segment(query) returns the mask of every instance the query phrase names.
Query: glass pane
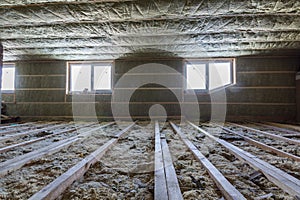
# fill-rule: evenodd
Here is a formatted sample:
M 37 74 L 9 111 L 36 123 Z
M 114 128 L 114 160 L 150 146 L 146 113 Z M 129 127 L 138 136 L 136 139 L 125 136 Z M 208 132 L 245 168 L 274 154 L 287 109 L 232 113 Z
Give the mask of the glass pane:
M 2 70 L 2 90 L 14 90 L 15 88 L 15 68 L 13 67 L 3 67 Z
M 226 62 L 222 63 L 210 63 L 209 66 L 209 89 L 214 89 L 222 86 L 227 85 L 231 83 L 231 71 L 230 62 Z
M 94 89 L 97 90 L 110 90 L 111 88 L 111 66 L 94 66 Z
M 72 64 L 70 65 L 71 67 L 70 71 L 71 75 L 70 82 L 71 91 L 91 91 L 91 65 L 85 64 Z
M 206 89 L 206 65 L 204 64 L 188 64 L 187 67 L 187 89 Z

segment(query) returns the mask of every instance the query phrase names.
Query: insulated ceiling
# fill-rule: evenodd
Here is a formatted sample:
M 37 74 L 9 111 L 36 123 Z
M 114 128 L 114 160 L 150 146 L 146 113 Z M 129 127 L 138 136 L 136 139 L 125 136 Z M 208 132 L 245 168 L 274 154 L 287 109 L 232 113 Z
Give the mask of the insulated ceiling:
M 12 61 L 38 59 L 47 60 L 51 59 L 72 60 L 93 60 L 114 59 L 138 53 L 158 53 L 162 56 L 170 54 L 186 58 L 209 57 L 226 57 L 283 52 L 298 52 L 300 48 L 300 0 L 251 0 L 247 1 L 237 0 L 112 0 L 19 0 L 0 0 L 0 40 L 4 48 L 4 61 Z

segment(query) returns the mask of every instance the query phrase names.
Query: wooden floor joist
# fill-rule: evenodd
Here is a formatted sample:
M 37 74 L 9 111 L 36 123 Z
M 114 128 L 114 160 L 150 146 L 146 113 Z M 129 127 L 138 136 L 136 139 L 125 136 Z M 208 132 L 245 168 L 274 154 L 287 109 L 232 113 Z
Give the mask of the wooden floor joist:
M 221 126 L 217 124 L 215 124 L 215 125 L 228 132 L 232 133 L 241 137 L 247 142 L 251 144 L 264 150 L 266 150 L 274 153 L 280 156 L 293 159 L 294 160 L 300 162 L 300 157 L 281 150 L 265 144 L 258 141 L 252 139 L 242 134 L 225 127 Z
M 31 197 L 30 200 L 43 200 L 45 199 L 50 200 L 55 199 L 67 189 L 73 182 L 77 180 L 85 174 L 93 164 L 94 164 L 115 144 L 116 144 L 119 139 L 120 138 L 129 130 L 136 124 L 134 123 L 133 123 L 115 135 L 119 136 L 116 138 L 111 139 L 95 151 L 86 157 L 81 161 L 71 168 L 66 172 L 57 178 L 55 180 L 45 187 Z
M 161 138 L 160 134 L 159 125 L 156 120 L 155 125 L 155 163 L 154 182 L 154 200 L 168 200 L 168 196 L 167 189 L 165 173 L 164 166 L 162 151 L 161 144 Z
M 233 126 L 237 126 L 241 128 L 250 130 L 267 136 L 271 138 L 287 142 L 291 144 L 293 144 L 300 145 L 300 140 L 295 140 L 281 136 L 269 133 L 265 131 L 262 131 L 257 129 L 242 125 L 234 123 L 227 123 Z
M 163 197 L 168 199 L 169 200 L 183 200 L 182 194 L 179 185 L 176 173 L 171 156 L 165 136 L 160 134 L 158 121 L 155 121 L 155 140 L 159 143 L 156 145 L 160 145 L 161 155 L 161 156 L 163 163 L 163 174 L 165 177 L 165 183 L 161 182 L 164 180 L 161 180 L 155 179 L 155 186 L 156 190 L 157 189 L 159 185 L 164 185 L 163 187 L 167 189 L 163 192 L 161 188 L 157 191 L 155 191 L 155 200 L 159 200 L 161 199 L 158 193 L 162 193 Z M 167 198 L 165 195 L 167 192 Z
M 10 128 L 19 127 L 24 126 L 31 125 L 34 123 L 32 122 L 21 123 L 15 122 L 17 123 L 2 124 L 0 126 L 0 130 Z
M 0 137 L 0 142 L 5 142 L 3 141 L 11 140 L 15 138 L 27 135 L 32 134 L 38 133 L 44 131 L 48 131 L 64 127 L 67 125 L 64 124 L 57 124 L 59 125 L 49 126 L 48 126 L 44 128 L 31 130 L 23 132 L 18 133 L 11 135 L 7 135 L 3 137 Z
M 271 122 L 264 122 L 267 124 L 278 127 L 288 129 L 286 128 L 290 129 L 300 132 L 300 126 L 288 124 L 277 123 Z
M 200 152 L 197 148 L 180 130 L 174 123 L 170 122 L 170 124 L 173 129 L 179 136 L 184 143 L 189 149 L 193 154 L 197 160 L 201 163 L 208 172 L 210 176 L 211 177 L 226 199 L 233 200 L 246 200 L 246 198 L 231 184 L 215 166 Z
M 46 127 L 50 127 L 48 126 L 55 124 L 51 122 L 46 124 L 41 124 L 31 127 L 11 127 L 14 129 L 3 131 L 1 131 L 0 134 L 1 136 L 6 135 L 12 133 L 16 133 L 20 131 L 23 131 L 33 129 L 37 129 Z
M 284 128 L 282 128 L 271 125 L 264 123 L 257 123 L 257 122 L 253 124 L 257 125 L 262 126 L 267 128 L 282 132 L 287 133 L 284 135 L 300 135 L 300 132 L 295 131 Z
M 20 168 L 27 163 L 35 159 L 37 159 L 45 155 L 53 154 L 63 148 L 65 148 L 78 141 L 88 136 L 94 132 L 100 129 L 111 125 L 115 123 L 113 122 L 106 124 L 90 130 L 73 137 L 71 137 L 67 139 L 56 142 L 50 145 L 35 151 L 22 155 L 4 162 L 0 163 L 0 177 L 2 177 L 7 174 Z
M 296 198 L 300 198 L 300 180 L 277 168 L 270 164 L 243 150 L 221 139 L 215 137 L 206 131 L 202 129 L 194 124 L 190 122 L 188 122 L 190 125 L 211 139 L 222 145 L 224 147 L 234 155 L 241 160 L 246 162 L 247 163 L 255 169 L 260 171 L 261 172 L 272 182 L 284 191 L 288 193 Z
M 96 123 L 90 123 L 86 125 L 78 126 L 78 127 L 65 130 L 60 131 L 46 136 L 31 140 L 15 144 L 1 148 L 0 149 L 0 153 L 6 152 L 15 148 L 18 147 L 24 146 L 38 142 L 54 136 L 69 132 L 75 131 L 75 130 L 84 128 L 92 125 Z

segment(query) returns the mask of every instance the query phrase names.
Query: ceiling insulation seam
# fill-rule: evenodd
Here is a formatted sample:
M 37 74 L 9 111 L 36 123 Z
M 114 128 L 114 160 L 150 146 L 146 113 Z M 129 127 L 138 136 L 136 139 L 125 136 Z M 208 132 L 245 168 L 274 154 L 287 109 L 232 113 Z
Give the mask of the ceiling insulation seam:
M 149 46 L 149 48 L 143 49 L 136 47 L 121 48 L 119 47 L 91 48 L 69 48 L 47 49 L 42 49 L 34 50 L 36 49 L 28 50 L 4 50 L 4 54 L 9 55 L 52 55 L 79 54 L 97 54 L 95 53 L 104 54 L 124 54 L 132 52 L 148 52 L 148 49 L 152 50 L 154 49 L 160 51 L 167 51 L 171 50 L 174 54 L 190 53 L 199 52 L 207 52 L 216 51 L 214 52 L 223 51 L 238 51 L 261 50 L 266 50 L 274 48 L 280 49 L 288 47 L 290 49 L 300 49 L 300 42 L 297 43 L 276 45 L 260 46 L 256 44 L 252 45 L 228 45 L 226 46 L 222 45 L 218 45 L 206 47 L 200 47 L 195 45 L 177 46 Z
M 112 60 L 122 58 L 130 58 L 130 56 L 134 56 L 134 57 L 138 56 L 142 59 L 143 58 L 149 58 L 154 55 L 158 58 L 160 57 L 165 58 L 175 57 L 190 58 L 201 58 L 234 57 L 242 56 L 257 55 L 267 55 L 271 53 L 277 52 L 278 51 L 262 50 L 237 51 L 231 51 L 225 50 L 227 51 L 209 52 L 203 52 L 175 54 L 162 54 L 164 53 L 155 54 L 151 54 L 143 56 L 135 53 L 119 54 L 105 54 L 83 55 L 78 55 L 74 54 L 68 55 L 34 55 L 12 56 L 8 56 L 4 54 L 3 60 L 6 62 L 10 62 L 26 60 L 72 60 L 76 61 L 81 60 Z M 285 52 L 287 52 L 291 49 L 285 49 Z M 283 56 L 281 53 L 279 55 Z
M 105 36 L 108 37 L 112 36 L 143 35 L 178 33 L 184 34 L 189 33 L 209 33 L 228 32 L 233 30 L 238 31 L 250 31 L 254 32 L 265 31 L 269 32 L 280 31 L 300 31 L 300 17 L 295 19 L 293 18 L 289 18 L 283 19 L 279 17 L 265 18 L 260 19 L 253 17 L 249 19 L 235 17 L 237 18 L 222 18 L 218 20 L 215 19 L 211 20 L 195 20 L 165 21 L 147 21 L 143 23 L 139 22 L 113 23 L 95 24 L 96 23 L 58 25 L 50 26 L 26 27 L 0 28 L 0 32 L 1 34 L 0 39 L 9 39 L 24 37 L 37 38 L 40 34 L 49 37 L 58 35 L 63 38 L 68 37 L 76 37 L 80 36 L 93 37 Z
M 300 42 L 281 42 L 279 43 L 240 43 L 218 44 L 205 44 L 197 45 L 193 44 L 181 45 L 175 45 L 171 44 L 165 45 L 148 45 L 141 47 L 148 49 L 159 49 L 165 51 L 172 50 L 172 52 L 182 52 L 205 51 L 232 50 L 247 50 L 252 49 L 256 50 L 273 49 L 281 49 L 286 47 L 291 48 L 296 48 L 294 49 L 300 48 Z M 102 46 L 98 47 L 85 47 L 63 48 L 49 48 L 27 49 L 5 49 L 4 47 L 4 52 L 8 55 L 38 54 L 40 55 L 43 54 L 77 54 L 84 52 L 86 54 L 95 53 L 99 52 L 100 53 L 124 53 L 138 51 L 142 50 L 140 46 Z
M 134 36 L 117 36 L 108 38 L 106 37 L 92 37 L 88 38 L 84 37 L 62 38 L 50 38 L 34 39 L 30 38 L 20 39 L 11 39 L 3 40 L 2 43 L 5 47 L 11 47 L 31 45 L 37 45 L 41 44 L 44 48 L 47 44 L 50 48 L 52 44 L 53 46 L 65 44 L 78 44 L 78 46 L 87 44 L 104 45 L 115 45 L 113 44 L 124 45 L 150 43 L 157 42 L 159 43 L 164 42 L 173 44 L 177 42 L 181 43 L 182 42 L 210 43 L 250 42 L 268 42 L 273 40 L 280 41 L 285 41 L 294 40 L 296 41 L 300 39 L 300 31 L 296 31 L 294 32 L 261 32 L 259 33 L 241 32 L 221 33 L 199 34 L 170 35 L 164 36 L 161 35 L 143 36 L 142 35 L 138 37 Z
M 156 42 L 140 43 L 135 43 L 117 44 L 119 45 L 111 44 L 99 44 L 96 42 L 89 41 L 85 43 L 81 41 L 78 43 L 58 43 L 60 42 L 53 44 L 52 42 L 51 46 L 49 43 L 43 44 L 40 43 L 32 45 L 26 45 L 28 46 L 18 44 L 18 46 L 12 45 L 11 46 L 4 42 L 2 43 L 5 48 L 3 49 L 8 50 L 14 49 L 12 50 L 29 49 L 36 49 L 69 48 L 83 48 L 88 47 L 86 48 L 95 47 L 140 47 L 159 46 L 163 46 L 161 45 L 167 46 L 171 43 L 174 45 L 195 45 L 195 42 L 192 41 L 188 42 L 183 42 L 176 40 L 173 41 L 175 42 L 167 41 L 161 42 L 157 41 Z M 198 46 L 201 46 L 202 44 L 207 45 L 214 44 L 219 45 L 226 44 L 239 45 L 255 43 L 259 45 L 259 43 L 267 44 L 271 44 L 276 47 L 278 43 L 282 43 L 289 44 L 297 42 L 300 42 L 300 38 L 297 40 L 279 40 L 265 41 L 261 40 L 261 41 L 256 40 L 250 41 L 224 41 L 216 42 L 216 41 L 209 43 L 211 42 L 199 42 Z M 47 45 L 47 47 L 44 46 Z

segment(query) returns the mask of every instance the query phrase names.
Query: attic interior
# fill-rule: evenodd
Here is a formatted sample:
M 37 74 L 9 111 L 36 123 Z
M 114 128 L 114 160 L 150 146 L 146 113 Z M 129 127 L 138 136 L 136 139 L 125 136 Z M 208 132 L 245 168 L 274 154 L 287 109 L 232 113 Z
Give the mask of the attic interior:
M 0 128 L 0 199 L 124 199 L 167 200 L 246 199 L 261 200 L 265 199 L 284 200 L 300 199 L 300 7 L 300 2 L 296 0 L 253 0 L 249 1 L 233 0 L 174 0 L 21 0 L 0 0 L 1 123 Z

